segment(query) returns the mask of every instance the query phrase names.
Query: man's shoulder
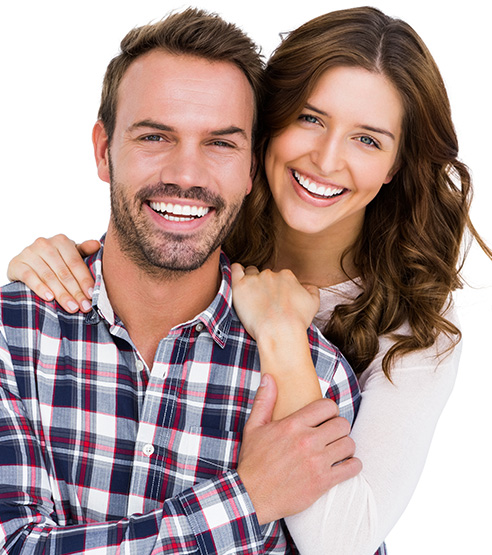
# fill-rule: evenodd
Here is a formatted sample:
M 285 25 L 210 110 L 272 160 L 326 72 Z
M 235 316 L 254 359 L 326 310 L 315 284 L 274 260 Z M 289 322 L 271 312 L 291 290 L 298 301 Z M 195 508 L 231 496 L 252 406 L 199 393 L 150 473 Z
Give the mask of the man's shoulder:
M 39 297 L 21 282 L 12 282 L 0 287 L 0 321 L 3 326 L 19 329 L 24 328 L 28 329 L 41 328 L 49 322 L 51 325 L 55 325 L 62 319 L 78 317 L 65 311 L 59 304 L 54 301 L 49 302 Z
M 311 348 L 314 363 L 323 365 L 328 364 L 338 364 L 343 358 L 343 356 L 338 348 L 326 338 L 318 328 L 313 323 L 308 330 L 308 338 Z

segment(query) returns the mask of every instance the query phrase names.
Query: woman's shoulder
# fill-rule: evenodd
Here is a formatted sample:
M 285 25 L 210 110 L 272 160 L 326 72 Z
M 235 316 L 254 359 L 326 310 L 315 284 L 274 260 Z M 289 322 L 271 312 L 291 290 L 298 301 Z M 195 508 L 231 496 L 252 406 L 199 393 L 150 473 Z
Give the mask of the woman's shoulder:
M 331 316 L 334 309 L 338 304 L 348 303 L 356 299 L 359 294 L 363 291 L 362 282 L 360 278 L 355 278 L 355 279 L 342 282 L 333 286 L 320 288 L 320 308 L 314 320 L 315 324 L 322 329 Z
M 393 384 L 405 382 L 409 379 L 431 380 L 442 379 L 451 385 L 455 379 L 461 352 L 461 342 L 455 345 L 455 337 L 441 333 L 433 345 L 401 356 L 396 359 L 392 371 Z M 333 286 L 320 289 L 320 309 L 315 319 L 316 325 L 322 329 L 337 305 L 350 302 L 356 299 L 363 289 L 362 281 L 357 278 Z M 379 349 L 376 356 L 359 378 L 362 389 L 370 382 L 381 380 L 389 381 L 382 369 L 382 360 L 386 354 L 396 341 L 395 336 L 400 335 L 408 335 L 412 332 L 409 325 L 406 321 L 394 334 L 379 337 Z M 451 295 L 442 314 L 446 319 L 459 328 L 459 320 L 457 310 Z
M 434 388 L 440 384 L 441 388 L 450 392 L 456 379 L 461 353 L 462 346 L 461 341 L 457 341 L 456 336 L 442 332 L 437 337 L 435 342 L 429 347 L 417 350 L 398 356 L 395 360 L 391 370 L 391 379 L 394 387 L 407 387 L 411 383 L 420 388 L 432 383 Z M 411 331 L 409 324 L 405 323 L 392 334 L 379 337 L 379 350 L 376 356 L 359 378 L 361 389 L 368 387 L 371 383 L 375 385 L 379 380 L 388 380 L 382 370 L 382 361 L 384 357 L 394 344 L 396 340 L 394 335 L 409 335 Z M 442 315 L 459 329 L 459 320 L 457 310 L 451 297 Z

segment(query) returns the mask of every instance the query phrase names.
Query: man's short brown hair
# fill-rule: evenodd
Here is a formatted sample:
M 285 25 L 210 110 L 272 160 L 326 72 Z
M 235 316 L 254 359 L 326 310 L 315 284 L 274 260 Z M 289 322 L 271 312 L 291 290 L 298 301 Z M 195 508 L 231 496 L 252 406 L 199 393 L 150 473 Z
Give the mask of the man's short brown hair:
M 110 144 L 114 132 L 116 116 L 118 89 L 124 74 L 135 59 L 155 49 L 162 49 L 172 54 L 193 56 L 212 61 L 230 62 L 238 67 L 246 76 L 253 90 L 255 102 L 255 115 L 253 125 L 253 138 L 256 134 L 257 118 L 262 92 L 263 63 L 257 46 L 246 34 L 233 24 L 228 23 L 216 14 L 193 8 L 189 8 L 182 12 L 173 14 L 158 22 L 133 29 L 125 36 L 120 45 L 121 51 L 110 63 L 105 74 L 98 117 L 103 122 Z

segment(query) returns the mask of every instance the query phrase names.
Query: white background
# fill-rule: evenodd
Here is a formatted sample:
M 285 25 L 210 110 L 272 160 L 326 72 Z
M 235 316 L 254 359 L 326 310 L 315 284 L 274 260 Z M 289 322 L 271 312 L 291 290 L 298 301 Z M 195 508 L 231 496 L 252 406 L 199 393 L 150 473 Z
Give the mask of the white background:
M 97 114 L 100 86 L 107 63 L 117 52 L 120 40 L 130 28 L 160 18 L 168 12 L 188 5 L 167 1 L 88 0 L 77 2 L 31 0 L 0 3 L 1 88 L 0 177 L 0 271 L 4 282 L 8 260 L 36 237 L 63 232 L 78 241 L 101 236 L 108 224 L 108 186 L 98 180 L 92 156 L 91 130 Z M 490 356 L 492 304 L 492 264 L 474 247 L 464 270 L 471 286 L 458 294 L 465 344 L 458 382 L 441 419 L 422 479 L 406 512 L 387 540 L 391 555 L 432 554 L 492 553 L 490 542 L 492 480 L 490 466 L 492 365 Z M 473 170 L 476 191 L 472 215 L 477 228 L 492 246 L 490 152 L 492 142 L 490 17 L 486 15 L 486 3 L 481 0 L 456 3 L 449 1 L 376 1 L 372 3 L 387 13 L 405 19 L 420 33 L 438 62 L 448 88 L 461 147 L 461 157 Z M 348 0 L 327 2 L 304 0 L 300 4 L 259 0 L 239 2 L 209 0 L 192 4 L 217 12 L 240 26 L 262 45 L 266 57 L 277 44 L 278 35 L 325 11 L 359 5 Z

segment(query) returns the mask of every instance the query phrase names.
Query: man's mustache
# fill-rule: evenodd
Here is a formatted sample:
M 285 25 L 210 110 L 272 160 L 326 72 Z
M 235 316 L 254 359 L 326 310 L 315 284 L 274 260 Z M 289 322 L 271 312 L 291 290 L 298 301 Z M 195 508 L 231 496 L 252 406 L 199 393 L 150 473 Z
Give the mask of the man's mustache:
M 146 202 L 151 198 L 166 196 L 170 196 L 175 198 L 200 201 L 214 208 L 219 211 L 225 207 L 225 202 L 221 196 L 206 189 L 198 186 L 187 188 L 183 188 L 174 183 L 167 183 L 159 182 L 159 183 L 147 186 L 138 191 L 136 195 L 137 199 L 142 202 Z

